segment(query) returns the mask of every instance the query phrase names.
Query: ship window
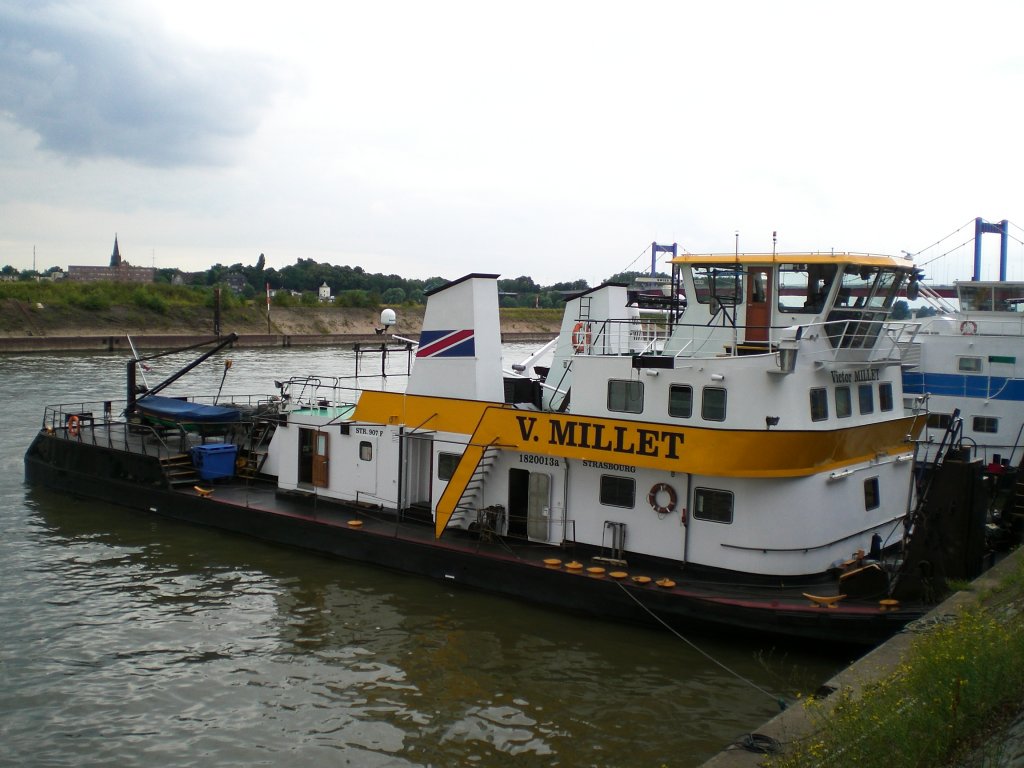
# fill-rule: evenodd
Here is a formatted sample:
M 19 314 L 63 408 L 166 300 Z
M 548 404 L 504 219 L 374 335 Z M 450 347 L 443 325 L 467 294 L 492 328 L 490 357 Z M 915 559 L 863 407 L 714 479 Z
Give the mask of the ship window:
M 973 373 L 981 372 L 982 368 L 982 361 L 980 357 L 962 357 L 958 359 L 958 369 L 960 372 Z
M 884 412 L 893 410 L 894 404 L 892 385 L 890 382 L 883 382 L 879 384 L 879 398 L 880 410 Z
M 828 409 L 827 390 L 824 388 L 814 388 L 810 390 L 810 408 L 812 421 L 823 421 L 828 419 Z
M 838 418 L 846 418 L 852 416 L 852 401 L 850 388 L 846 386 L 836 387 L 835 395 L 836 407 L 836 414 Z
M 368 441 L 361 441 L 359 445 L 359 457 L 361 461 L 372 461 L 373 455 L 372 444 Z
M 880 505 L 880 495 L 878 477 L 872 477 L 864 480 L 864 488 L 865 510 L 877 509 Z
M 972 421 L 972 427 L 974 432 L 981 433 L 991 433 L 993 434 L 998 432 L 998 419 L 993 417 L 975 416 Z
M 600 479 L 600 503 L 604 505 L 631 508 L 635 507 L 635 479 L 610 475 L 602 475 Z
M 669 391 L 669 404 L 668 408 L 670 416 L 682 418 L 689 418 L 692 414 L 692 407 L 693 393 L 691 385 L 671 385 Z
M 438 473 L 438 479 L 444 481 L 450 480 L 454 473 L 461 459 L 461 455 L 449 453 L 439 453 L 437 461 Z
M 717 266 L 693 266 L 692 271 L 696 300 L 702 304 L 712 304 L 712 312 L 717 312 L 719 306 L 724 305 L 731 306 L 736 304 L 739 297 L 744 296 L 743 275 L 741 271 L 731 267 L 725 268 Z
M 733 520 L 734 496 L 732 492 L 703 488 L 696 488 L 694 498 L 694 510 L 693 515 L 695 519 L 727 524 L 731 524 Z
M 951 423 L 951 414 L 929 413 L 927 419 L 927 427 L 935 429 L 948 429 Z
M 780 312 L 793 313 L 817 313 L 822 311 L 836 274 L 837 268 L 835 264 L 782 264 L 779 270 L 778 308 Z
M 992 287 L 988 286 L 972 286 L 961 284 L 958 285 L 959 301 L 961 310 L 966 312 L 973 311 L 993 311 Z
M 862 384 L 858 386 L 859 409 L 861 414 L 869 414 L 874 412 L 874 405 L 873 386 L 870 384 Z
M 635 380 L 613 380 L 608 381 L 607 407 L 609 411 L 613 411 L 633 413 L 641 413 L 643 409 L 644 387 L 642 382 Z
M 702 418 L 706 420 L 715 421 L 724 421 L 726 417 L 727 393 L 725 389 L 716 387 L 704 387 L 702 399 Z

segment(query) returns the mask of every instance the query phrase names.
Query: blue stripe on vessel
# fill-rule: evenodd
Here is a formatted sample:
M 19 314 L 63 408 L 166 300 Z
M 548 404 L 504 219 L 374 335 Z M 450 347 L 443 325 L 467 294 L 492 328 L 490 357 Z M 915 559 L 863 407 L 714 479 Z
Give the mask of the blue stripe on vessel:
M 949 396 L 1011 401 L 1024 401 L 1024 380 L 1001 377 L 993 377 L 973 375 L 903 372 L 903 388 L 905 394 L 929 394 L 939 396 Z

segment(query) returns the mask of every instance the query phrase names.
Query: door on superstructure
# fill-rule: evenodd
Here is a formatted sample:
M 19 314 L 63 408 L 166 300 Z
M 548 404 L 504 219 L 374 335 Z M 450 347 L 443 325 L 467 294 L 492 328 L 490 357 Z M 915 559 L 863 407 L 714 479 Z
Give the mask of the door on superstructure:
M 521 469 L 509 469 L 508 509 L 508 535 L 525 537 L 537 541 L 548 541 L 550 526 L 550 498 L 551 476 L 546 473 L 532 472 Z
M 314 487 L 328 487 L 328 433 L 320 431 L 316 431 L 314 436 L 312 462 L 312 483 Z
M 377 465 L 376 458 L 378 443 L 377 435 L 366 436 L 360 435 L 355 459 L 353 475 L 355 490 L 360 493 L 371 494 L 377 494 Z
M 429 510 L 431 503 L 431 488 L 433 460 L 433 438 L 429 435 L 417 434 L 415 435 L 404 435 L 403 458 L 404 467 L 403 484 L 403 498 L 400 503 L 401 508 L 421 507 Z
M 298 470 L 297 477 L 299 485 L 313 485 L 313 459 L 317 430 L 300 427 L 299 432 L 297 463 Z
M 769 341 L 769 332 L 771 323 L 773 294 L 772 287 L 773 271 L 772 267 L 765 267 L 756 266 L 750 268 L 747 283 L 745 323 L 746 329 L 745 342 L 762 344 Z

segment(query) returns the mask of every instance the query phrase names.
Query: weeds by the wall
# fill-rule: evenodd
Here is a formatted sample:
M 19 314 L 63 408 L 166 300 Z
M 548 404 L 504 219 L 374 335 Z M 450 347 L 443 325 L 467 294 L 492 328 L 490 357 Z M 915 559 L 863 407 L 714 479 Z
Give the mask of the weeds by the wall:
M 912 645 L 899 667 L 889 676 L 864 688 L 856 697 L 849 689 L 835 692 L 828 699 L 804 702 L 816 730 L 812 736 L 788 745 L 784 754 L 764 762 L 772 768 L 795 768 L 799 766 L 875 766 L 891 768 L 943 765 L 1003 715 L 1019 706 L 1024 683 L 1024 561 L 1002 580 L 1002 588 L 990 592 L 992 597 L 922 635 Z

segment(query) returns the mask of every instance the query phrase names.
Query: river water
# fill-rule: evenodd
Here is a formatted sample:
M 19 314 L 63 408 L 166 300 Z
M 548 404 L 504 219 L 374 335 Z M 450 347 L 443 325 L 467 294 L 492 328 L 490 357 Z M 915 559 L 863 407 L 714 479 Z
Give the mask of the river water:
M 813 691 L 847 660 L 790 647 L 743 632 L 732 638 L 688 635 L 714 662 L 671 633 L 589 620 L 391 572 L 304 553 L 112 506 L 72 499 L 25 486 L 22 457 L 49 403 L 123 398 L 125 357 L 114 354 L 0 356 L 0 527 L 0 766 L 617 766 L 695 766 L 779 711 L 774 697 Z M 273 392 L 273 379 L 316 373 L 335 376 L 353 371 L 353 354 L 341 349 L 233 350 L 224 392 Z M 184 379 L 194 391 L 216 392 L 225 370 L 217 357 Z M 163 361 L 149 375 L 151 385 L 175 369 Z M 364 363 L 364 370 L 380 371 L 380 358 Z M 404 360 L 390 358 L 391 369 L 404 371 Z M 527 348 L 509 348 L 509 356 L 521 356 Z

